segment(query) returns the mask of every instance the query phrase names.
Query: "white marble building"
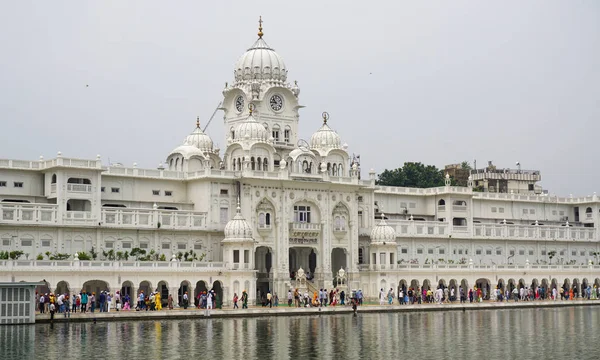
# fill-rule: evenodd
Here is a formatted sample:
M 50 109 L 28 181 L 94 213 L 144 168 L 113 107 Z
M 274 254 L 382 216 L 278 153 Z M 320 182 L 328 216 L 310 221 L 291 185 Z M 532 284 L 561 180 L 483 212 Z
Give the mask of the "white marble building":
M 282 58 L 265 42 L 261 28 L 256 41 L 235 63 L 233 82 L 223 88 L 223 111 L 227 137 L 224 151 L 215 148 L 212 140 L 199 125 L 167 156 L 165 164 L 157 169 L 103 165 L 102 160 L 64 157 L 60 152 L 55 158 L 30 161 L 0 159 L 0 251 L 23 251 L 20 260 L 0 260 L 0 281 L 47 281 L 51 290 L 108 289 L 134 293 L 142 289 L 174 294 L 215 287 L 227 301 L 245 288 L 253 299 L 259 290 L 271 289 L 283 296 L 296 282 L 290 277 L 300 268 L 314 275 L 310 288 L 331 288 L 340 268 L 345 269 L 342 288 L 361 289 L 369 296 L 376 296 L 379 288 L 395 288 L 401 284 L 468 286 L 547 283 L 566 284 L 598 283 L 598 230 L 600 203 L 596 195 L 580 198 L 564 198 L 545 195 L 474 192 L 472 183 L 465 187 L 446 186 L 426 189 L 376 186 L 374 170 L 369 172 L 366 180 L 360 178 L 360 164 L 349 156 L 348 147 L 335 130 L 336 119 L 323 112 L 322 127 L 316 128 L 309 142 L 298 139 L 299 102 L 300 88 L 287 80 L 288 70 Z M 156 261 L 135 261 L 124 256 L 136 248 L 156 254 Z M 100 254 L 95 261 L 78 260 L 73 254 L 91 251 L 92 247 Z M 177 261 L 177 253 L 205 254 L 203 260 Z M 68 260 L 51 260 L 47 254 L 72 254 Z M 493 178 L 475 171 L 477 179 Z M 512 181 L 518 181 L 521 175 L 512 173 Z

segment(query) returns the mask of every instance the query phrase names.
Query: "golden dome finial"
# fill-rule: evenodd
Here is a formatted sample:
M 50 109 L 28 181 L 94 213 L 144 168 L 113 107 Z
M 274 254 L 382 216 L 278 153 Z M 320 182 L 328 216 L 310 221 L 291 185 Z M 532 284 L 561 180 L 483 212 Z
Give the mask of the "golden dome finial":
M 197 116 L 196 124 L 197 128 L 200 128 L 200 125 L 199 116 Z
M 253 103 L 250 103 L 249 105 L 248 103 L 249 115 L 252 115 L 253 112 L 255 107 Z
M 259 38 L 262 38 L 263 34 L 262 21 L 263 23 L 262 18 L 262 16 L 259 16 L 259 29 L 258 34 Z
M 322 115 L 324 122 L 324 124 L 326 124 L 329 118 L 329 116 L 328 112 L 323 112 Z

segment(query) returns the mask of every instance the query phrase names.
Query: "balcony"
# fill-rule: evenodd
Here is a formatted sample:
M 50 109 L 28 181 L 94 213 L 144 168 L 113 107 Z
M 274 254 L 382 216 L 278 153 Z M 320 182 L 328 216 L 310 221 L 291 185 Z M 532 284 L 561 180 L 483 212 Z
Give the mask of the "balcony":
M 565 226 L 552 226 L 520 225 L 498 224 L 474 224 L 473 227 L 474 236 L 484 238 L 516 239 L 547 240 L 568 240 L 591 241 L 597 239 L 597 233 L 596 228 L 592 228 Z
M 31 272 L 54 272 L 58 271 L 63 272 L 76 272 L 80 274 L 87 272 L 103 272 L 110 273 L 117 271 L 134 275 L 138 273 L 163 272 L 218 272 L 227 271 L 225 264 L 221 262 L 182 262 L 160 261 L 85 261 L 63 260 L 64 261 L 46 260 L 0 260 L 0 267 L 8 271 Z M 240 269 L 246 269 L 245 266 Z
M 401 237 L 405 236 L 428 237 L 447 237 L 449 233 L 449 226 L 447 223 L 434 221 L 422 221 L 400 220 L 388 220 L 388 225 L 395 227 L 397 236 Z
M 290 222 L 289 226 L 290 236 L 295 237 L 302 237 L 300 238 L 309 237 L 316 237 L 320 235 L 321 229 L 321 223 L 293 222 Z
M 68 183 L 67 186 L 67 190 L 68 192 L 81 193 L 91 193 L 92 191 L 92 185 L 88 184 L 82 184 Z M 55 185 L 57 184 L 52 184 Z
M 64 224 L 79 225 L 97 225 L 96 222 L 97 221 L 92 215 L 92 211 L 68 211 L 64 214 L 63 221 Z
M 110 227 L 137 228 L 150 228 L 148 229 L 158 228 L 160 222 L 160 228 L 180 230 L 190 229 L 199 230 L 205 230 L 207 226 L 207 213 L 203 212 L 199 212 L 175 210 L 130 209 L 126 208 L 111 209 L 103 208 L 101 215 L 103 225 Z
M 465 205 L 452 205 L 452 210 L 455 212 L 466 212 L 467 210 L 467 206 Z
M 18 204 L 0 203 L 0 223 L 25 224 L 53 224 L 57 222 L 57 212 L 58 206 L 51 204 Z
M 446 206 L 444 205 L 439 205 L 437 206 L 438 212 L 442 212 L 446 211 Z

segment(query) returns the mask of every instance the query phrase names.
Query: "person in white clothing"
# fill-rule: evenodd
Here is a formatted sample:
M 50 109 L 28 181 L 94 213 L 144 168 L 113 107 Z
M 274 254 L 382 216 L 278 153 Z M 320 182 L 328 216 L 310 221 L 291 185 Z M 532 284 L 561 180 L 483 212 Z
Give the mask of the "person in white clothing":
M 212 309 L 213 299 L 213 292 L 212 290 L 208 292 L 207 299 L 207 305 L 206 307 L 204 316 L 210 316 L 210 310 Z
M 381 288 L 379 296 L 380 304 L 381 305 L 385 305 L 386 297 L 386 295 L 383 289 L 384 288 Z

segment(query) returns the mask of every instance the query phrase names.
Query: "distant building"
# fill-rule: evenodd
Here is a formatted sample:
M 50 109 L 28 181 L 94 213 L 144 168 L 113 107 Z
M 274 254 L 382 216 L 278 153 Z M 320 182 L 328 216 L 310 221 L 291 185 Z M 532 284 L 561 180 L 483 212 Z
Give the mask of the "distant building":
M 527 194 L 543 194 L 542 186 L 535 184 L 541 180 L 541 174 L 539 170 L 532 170 L 512 169 L 505 168 L 499 169 L 489 161 L 487 167 L 482 169 L 475 169 L 470 171 L 473 183 L 475 189 L 483 192 L 500 193 Z
M 468 182 L 468 178 L 470 174 L 470 168 L 463 168 L 462 164 L 451 164 L 445 166 L 444 173 L 448 175 L 455 180 L 457 186 L 467 186 Z

